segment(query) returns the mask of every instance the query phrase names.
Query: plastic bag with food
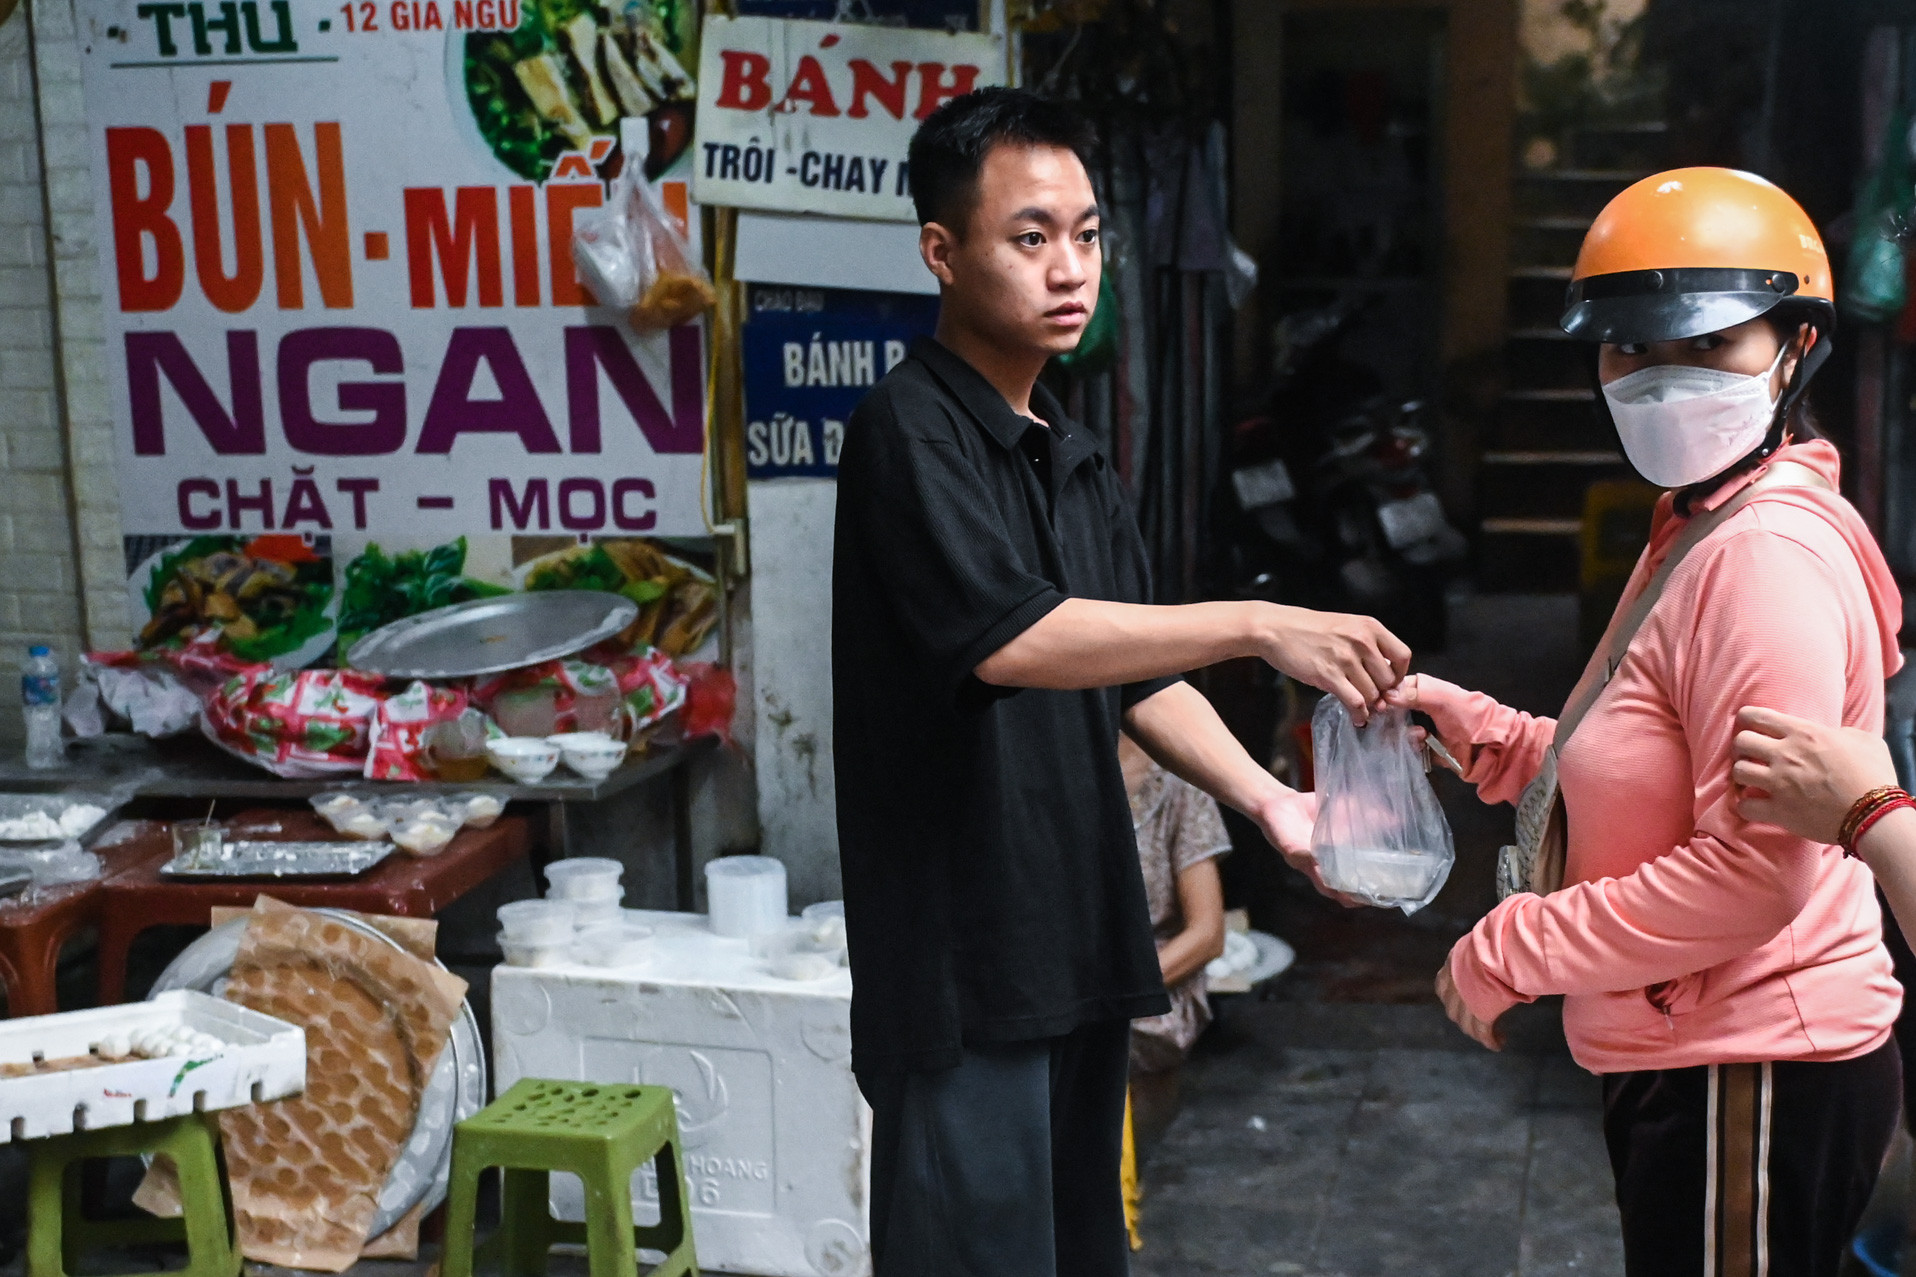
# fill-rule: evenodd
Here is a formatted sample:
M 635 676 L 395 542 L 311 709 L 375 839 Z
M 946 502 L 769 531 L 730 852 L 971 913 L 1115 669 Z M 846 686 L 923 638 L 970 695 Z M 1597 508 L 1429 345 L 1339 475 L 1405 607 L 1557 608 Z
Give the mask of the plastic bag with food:
M 706 272 L 693 261 L 691 248 L 636 165 L 627 163 L 614 180 L 608 201 L 598 208 L 575 214 L 571 250 L 580 278 L 600 304 L 623 311 L 633 328 L 642 332 L 661 330 L 691 321 L 716 303 L 716 293 Z
M 1400 908 L 1407 916 L 1426 905 L 1440 892 L 1454 861 L 1452 833 L 1423 768 L 1422 751 L 1413 743 L 1407 711 L 1397 708 L 1373 714 L 1365 727 L 1356 726 L 1343 703 L 1326 695 L 1313 713 L 1312 736 L 1318 807 L 1311 845 L 1324 885 L 1375 905 Z

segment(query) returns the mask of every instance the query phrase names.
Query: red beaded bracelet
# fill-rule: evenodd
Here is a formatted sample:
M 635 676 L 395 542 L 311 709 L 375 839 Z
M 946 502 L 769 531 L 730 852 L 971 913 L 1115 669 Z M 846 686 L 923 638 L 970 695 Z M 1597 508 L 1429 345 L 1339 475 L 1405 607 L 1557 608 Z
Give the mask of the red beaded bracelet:
M 1848 848 L 1853 847 L 1858 829 L 1865 820 L 1886 804 L 1900 798 L 1906 799 L 1910 796 L 1897 785 L 1884 785 L 1868 791 L 1854 802 L 1840 824 L 1836 844 Z
M 1879 803 L 1859 822 L 1853 834 L 1844 844 L 1845 855 L 1852 856 L 1858 855 L 1856 848 L 1868 831 L 1885 816 L 1898 809 L 1916 809 L 1916 801 L 1908 793 L 1899 791 L 1898 794 Z

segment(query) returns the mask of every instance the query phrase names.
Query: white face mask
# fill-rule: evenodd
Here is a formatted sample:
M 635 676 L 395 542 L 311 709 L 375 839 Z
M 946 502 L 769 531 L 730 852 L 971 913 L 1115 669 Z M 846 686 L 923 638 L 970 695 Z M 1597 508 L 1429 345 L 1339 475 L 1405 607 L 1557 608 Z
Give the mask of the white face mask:
M 1642 369 L 1602 386 L 1629 462 L 1651 483 L 1668 488 L 1687 486 L 1719 474 L 1761 445 L 1774 419 L 1777 402 L 1770 385 L 1784 354 L 1781 350 L 1768 371 L 1756 376 L 1681 365 L 1661 365 Z

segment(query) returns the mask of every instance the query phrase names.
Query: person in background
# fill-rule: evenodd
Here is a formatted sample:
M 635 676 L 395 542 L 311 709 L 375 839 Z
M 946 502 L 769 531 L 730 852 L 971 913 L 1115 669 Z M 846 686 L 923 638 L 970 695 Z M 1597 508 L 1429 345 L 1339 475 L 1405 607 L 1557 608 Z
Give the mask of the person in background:
M 1622 192 L 1591 226 L 1575 270 L 1562 327 L 1593 345 L 1595 386 L 1635 470 L 1668 492 L 1658 501 L 1647 549 L 1561 720 L 1533 717 L 1441 681 L 1414 674 L 1391 698 L 1428 714 L 1484 801 L 1518 800 L 1519 855 L 1507 859 L 1509 895 L 1456 944 L 1437 979 L 1437 993 L 1457 1025 L 1485 1046 L 1500 1047 L 1499 1017 L 1517 1003 L 1562 993 L 1564 1030 L 1577 1062 L 1603 1078 L 1604 1124 L 1630 1277 L 1836 1277 L 1879 1172 L 1901 1102 L 1901 1063 L 1892 1030 L 1901 1002 L 1868 873 L 1829 846 L 1744 817 L 1732 784 L 1734 715 L 1750 702 L 1880 733 L 1886 675 L 1900 668 L 1901 599 L 1887 564 L 1859 515 L 1838 493 L 1839 455 L 1815 430 L 1801 393 L 1827 352 L 1834 313 L 1829 265 L 1814 224 L 1787 194 L 1760 177 L 1718 168 L 1659 173 Z M 1560 874 L 1532 872 L 1552 847 L 1550 827 L 1567 831 Z
M 1131 1022 L 1132 1074 L 1162 1074 L 1178 1067 L 1211 1019 L 1204 967 L 1225 950 L 1224 895 L 1216 861 L 1232 849 L 1216 800 L 1163 769 L 1128 737 L 1120 736 L 1119 757 L 1129 801 L 1162 977 L 1172 1004 L 1169 1012 Z

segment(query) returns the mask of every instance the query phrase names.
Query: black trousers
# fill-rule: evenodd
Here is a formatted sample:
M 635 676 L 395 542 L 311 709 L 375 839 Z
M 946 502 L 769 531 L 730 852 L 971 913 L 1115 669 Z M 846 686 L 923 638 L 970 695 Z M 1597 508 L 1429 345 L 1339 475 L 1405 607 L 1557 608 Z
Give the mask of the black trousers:
M 1064 1037 L 966 1049 L 960 1064 L 944 1071 L 858 1075 L 859 1086 L 873 1109 L 871 1242 L 877 1277 L 1127 1277 L 1129 1256 L 1119 1184 L 1129 1036 L 1129 1022 L 1110 1021 L 1084 1026 Z
M 1836 1277 L 1847 1245 L 1871 1194 L 1901 1105 L 1901 1060 L 1894 1039 L 1864 1057 L 1835 1063 L 1789 1062 L 1729 1064 L 1604 1076 L 1605 1131 L 1622 1222 L 1627 1277 Z

